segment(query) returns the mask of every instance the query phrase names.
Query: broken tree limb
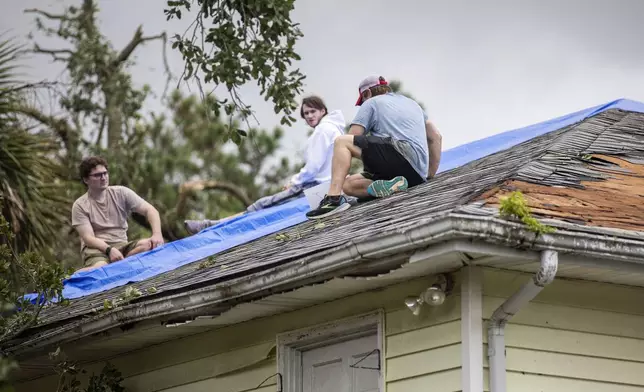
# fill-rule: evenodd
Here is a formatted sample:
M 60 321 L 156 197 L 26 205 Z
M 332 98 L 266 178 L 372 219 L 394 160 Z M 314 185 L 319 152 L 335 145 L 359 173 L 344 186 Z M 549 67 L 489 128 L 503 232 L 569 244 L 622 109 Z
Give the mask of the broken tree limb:
M 120 51 L 117 57 L 114 61 L 114 66 L 117 66 L 126 61 L 137 47 L 139 45 L 145 42 L 155 40 L 162 40 L 163 63 L 167 79 L 162 96 L 166 95 L 168 87 L 172 79 L 172 75 L 167 58 L 167 36 L 166 32 L 157 35 L 149 36 L 143 36 L 142 25 L 138 26 L 138 27 L 129 43 Z
M 188 197 L 196 192 L 207 190 L 222 190 L 234 196 L 244 204 L 244 207 L 248 207 L 252 202 L 252 201 L 241 188 L 231 183 L 212 180 L 196 180 L 183 183 L 179 188 L 179 197 L 176 209 L 178 218 L 185 216 L 185 207 Z
M 120 51 L 118 55 L 114 61 L 116 67 L 127 60 L 139 44 L 148 41 L 159 39 L 163 40 L 165 45 L 167 41 L 167 37 L 165 32 L 154 36 L 143 37 L 142 25 L 139 25 L 134 35 L 128 44 Z

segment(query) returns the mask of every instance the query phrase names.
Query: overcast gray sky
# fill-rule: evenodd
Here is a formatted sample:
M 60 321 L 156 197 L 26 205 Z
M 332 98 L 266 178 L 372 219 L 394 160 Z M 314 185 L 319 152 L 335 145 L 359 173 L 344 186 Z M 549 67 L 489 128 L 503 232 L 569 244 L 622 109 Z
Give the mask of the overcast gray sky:
M 301 24 L 304 35 L 296 48 L 302 57 L 299 66 L 307 76 L 305 92 L 322 95 L 331 108 L 341 109 L 348 121 L 354 116 L 357 84 L 364 76 L 374 73 L 402 81 L 405 88 L 422 101 L 444 137 L 444 149 L 623 97 L 644 101 L 644 53 L 641 42 L 644 36 L 644 0 L 492 0 L 484 1 L 382 0 L 297 0 L 292 18 Z M 119 48 L 128 42 L 139 23 L 147 34 L 156 34 L 164 30 L 171 34 L 184 32 L 185 22 L 167 22 L 163 14 L 165 0 L 102 0 L 100 18 L 103 33 Z M 56 11 L 63 6 L 81 2 L 68 0 L 3 0 L 3 11 L 0 15 L 0 30 L 23 38 L 34 27 L 33 17 L 22 13 L 24 8 L 36 7 Z M 134 80 L 139 83 L 149 83 L 160 93 L 164 83 L 160 44 L 152 43 L 136 51 L 137 66 L 133 70 Z M 270 128 L 278 124 L 279 119 L 253 86 L 243 90 L 243 98 L 254 107 L 262 126 Z M 55 77 L 61 69 L 43 57 L 30 61 L 27 71 L 34 78 Z M 306 125 L 300 120 L 287 134 L 286 150 L 301 149 L 306 138 Z M 174 74 L 180 74 L 183 64 L 180 55 L 171 51 L 170 61 Z M 159 110 L 161 103 L 151 101 L 148 110 Z

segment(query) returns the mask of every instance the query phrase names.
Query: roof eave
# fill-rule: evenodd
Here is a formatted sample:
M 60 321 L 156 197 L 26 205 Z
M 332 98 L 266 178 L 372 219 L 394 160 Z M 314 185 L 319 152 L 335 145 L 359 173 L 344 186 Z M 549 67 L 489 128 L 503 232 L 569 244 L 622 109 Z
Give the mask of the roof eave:
M 604 262 L 613 261 L 640 265 L 644 263 L 644 240 L 639 240 L 573 230 L 569 227 L 548 234 L 537 236 L 522 224 L 492 216 L 474 216 L 452 212 L 423 222 L 414 228 L 391 232 L 358 242 L 350 241 L 341 246 L 263 271 L 211 286 L 130 304 L 72 323 L 64 330 L 47 330 L 34 336 L 7 344 L 4 351 L 21 357 L 72 341 L 125 324 L 138 322 L 159 317 L 178 316 L 184 313 L 198 313 L 200 309 L 217 307 L 223 310 L 232 307 L 236 303 L 248 301 L 274 293 L 293 289 L 349 273 L 357 268 L 392 255 L 409 252 L 448 241 L 460 239 L 475 240 L 511 248 L 520 252 L 550 249 L 564 253 L 590 257 Z

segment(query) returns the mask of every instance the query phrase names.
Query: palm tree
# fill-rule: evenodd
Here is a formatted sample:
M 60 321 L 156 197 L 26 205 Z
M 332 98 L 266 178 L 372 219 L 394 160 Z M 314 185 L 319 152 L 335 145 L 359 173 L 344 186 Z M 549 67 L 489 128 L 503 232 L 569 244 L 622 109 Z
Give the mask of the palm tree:
M 69 204 L 63 193 L 64 187 L 56 154 L 59 148 L 53 140 L 45 134 L 30 129 L 20 117 L 21 108 L 28 106 L 26 95 L 36 87 L 20 81 L 16 77 L 21 54 L 20 48 L 10 40 L 1 40 L 0 45 L 0 211 L 15 233 L 15 247 L 19 250 L 36 250 L 44 254 L 48 254 L 59 235 L 61 229 L 68 216 Z

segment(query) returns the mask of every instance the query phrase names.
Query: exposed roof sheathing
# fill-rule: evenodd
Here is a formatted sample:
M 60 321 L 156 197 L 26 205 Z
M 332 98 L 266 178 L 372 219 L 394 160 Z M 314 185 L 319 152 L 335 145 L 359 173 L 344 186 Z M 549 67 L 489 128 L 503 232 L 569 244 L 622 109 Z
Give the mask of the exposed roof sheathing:
M 513 191 L 522 191 L 527 204 L 535 215 L 586 225 L 640 231 L 644 228 L 644 209 L 642 205 L 644 198 L 644 116 L 637 114 L 607 113 L 604 117 L 585 122 L 571 130 L 554 142 L 544 155 L 521 168 L 516 175 L 477 198 L 485 201 L 488 206 L 498 207 L 501 198 Z

